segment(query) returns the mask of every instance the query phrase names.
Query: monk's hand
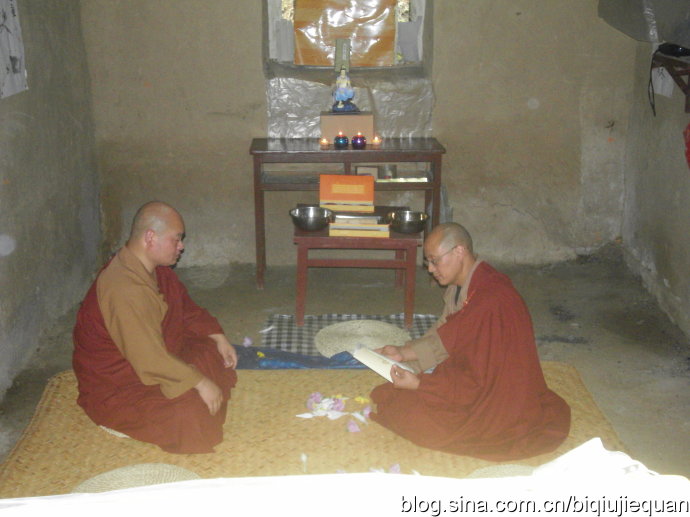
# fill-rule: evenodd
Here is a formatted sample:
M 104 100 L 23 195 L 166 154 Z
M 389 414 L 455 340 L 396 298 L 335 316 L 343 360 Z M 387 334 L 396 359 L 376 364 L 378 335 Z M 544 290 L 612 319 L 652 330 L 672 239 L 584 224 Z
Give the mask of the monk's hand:
M 391 376 L 393 384 L 396 388 L 405 389 L 416 390 L 420 383 L 419 377 L 415 374 L 396 365 L 391 366 Z
M 237 356 L 235 348 L 231 345 L 224 334 L 214 334 L 209 336 L 216 342 L 218 351 L 223 359 L 225 368 L 235 368 L 237 365 Z
M 220 408 L 223 401 L 222 393 L 219 387 L 212 381 L 205 376 L 195 387 L 203 401 L 207 406 L 211 415 L 215 415 Z
M 388 345 L 383 347 L 376 350 L 379 353 L 391 359 L 396 361 L 401 362 L 405 360 L 402 353 L 400 347 L 395 346 L 391 345 Z

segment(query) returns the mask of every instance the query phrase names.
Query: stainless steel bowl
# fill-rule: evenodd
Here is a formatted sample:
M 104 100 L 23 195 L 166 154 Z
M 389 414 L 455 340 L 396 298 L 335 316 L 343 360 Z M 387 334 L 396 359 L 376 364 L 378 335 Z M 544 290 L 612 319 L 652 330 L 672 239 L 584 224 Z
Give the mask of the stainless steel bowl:
M 304 231 L 317 231 L 325 228 L 328 224 L 334 220 L 334 214 L 332 210 L 316 206 L 304 206 L 292 209 L 289 213 L 295 226 Z
M 392 211 L 387 214 L 387 220 L 390 224 L 390 228 L 395 232 L 409 234 L 421 232 L 425 229 L 428 219 L 428 215 L 424 212 L 405 210 L 395 210 L 397 211 Z

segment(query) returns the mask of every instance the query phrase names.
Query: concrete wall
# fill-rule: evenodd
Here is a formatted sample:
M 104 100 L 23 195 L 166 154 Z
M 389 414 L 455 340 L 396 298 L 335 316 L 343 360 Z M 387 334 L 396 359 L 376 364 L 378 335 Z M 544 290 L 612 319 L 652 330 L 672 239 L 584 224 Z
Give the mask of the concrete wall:
M 261 58 L 261 2 L 255 0 L 174 2 L 163 0 L 82 0 L 84 34 L 92 83 L 97 146 L 102 185 L 101 201 L 104 218 L 104 252 L 113 251 L 125 241 L 134 210 L 145 201 L 158 199 L 170 202 L 182 212 L 187 226 L 187 247 L 183 264 L 223 264 L 233 260 L 246 262 L 253 261 L 253 179 L 249 148 L 251 137 L 266 135 L 265 92 Z
M 633 76 L 634 42 L 598 18 L 596 0 L 521 1 L 501 0 L 455 2 L 435 2 L 434 82 L 437 98 L 433 122 L 435 135 L 447 146 L 445 178 L 456 221 L 465 224 L 476 239 L 478 251 L 486 257 L 508 262 L 539 263 L 571 258 L 577 253 L 588 252 L 619 236 L 622 210 L 623 161 Z
M 684 112 L 685 99 L 677 86 L 671 98 L 656 95 L 656 117 L 647 101 L 647 89 L 651 48 L 650 44 L 638 44 L 635 94 L 633 98 L 628 151 L 626 156 L 625 209 L 623 232 L 627 262 L 630 268 L 640 274 L 646 286 L 657 298 L 661 306 L 686 334 L 690 335 L 690 236 L 688 229 L 690 221 L 690 167 L 686 160 L 683 132 L 690 122 L 690 115 Z
M 470 228 L 484 257 L 524 263 L 539 263 L 569 258 L 619 237 L 622 213 L 623 155 L 633 79 L 634 42 L 597 18 L 597 0 L 522 1 L 518 5 L 512 0 L 435 1 L 434 6 L 434 133 L 448 149 L 444 164 L 445 181 L 456 219 Z M 252 171 L 248 148 L 252 138 L 266 135 L 266 100 L 261 58 L 261 4 L 259 0 L 172 2 L 160 0 L 82 0 L 84 31 L 92 82 L 104 220 L 104 251 L 110 252 L 123 243 L 133 211 L 143 202 L 157 197 L 179 206 L 187 221 L 188 237 L 184 265 L 254 261 Z M 288 211 L 296 202 L 313 200 L 314 193 L 269 193 L 268 264 L 295 263 Z
M 0 100 L 0 233 L 3 237 L 3 252 L 0 257 L 0 399 L 36 347 L 38 335 L 57 317 L 68 311 L 83 295 L 95 266 L 99 237 L 96 175 L 93 151 L 93 126 L 89 103 L 89 82 L 81 33 L 79 1 L 48 2 L 40 0 L 20 0 L 18 4 L 27 66 L 29 90 Z

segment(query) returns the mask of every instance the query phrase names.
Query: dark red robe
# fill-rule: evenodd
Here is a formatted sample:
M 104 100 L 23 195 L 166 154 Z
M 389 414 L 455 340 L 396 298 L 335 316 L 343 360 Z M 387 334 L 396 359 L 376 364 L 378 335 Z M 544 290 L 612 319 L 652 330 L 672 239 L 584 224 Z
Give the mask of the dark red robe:
M 156 274 L 159 290 L 169 307 L 162 324 L 163 339 L 168 352 L 194 367 L 220 387 L 224 400 L 220 410 L 213 417 L 196 390 L 191 389 L 172 399 L 166 398 L 158 385 L 143 385 L 131 364 L 126 360 L 109 335 L 99 306 L 95 281 L 88 292 L 78 313 L 74 333 L 73 367 L 78 380 L 79 390 L 78 403 L 95 423 L 126 434 L 134 439 L 159 445 L 165 451 L 177 453 L 209 453 L 223 438 L 222 427 L 226 418 L 227 402 L 237 379 L 235 370 L 224 367 L 223 360 L 209 334 L 224 333 L 217 320 L 204 309 L 195 304 L 171 267 L 157 267 Z
M 378 406 L 372 417 L 375 421 L 419 445 L 452 453 L 499 461 L 519 459 L 554 450 L 568 435 L 570 424 L 570 409 L 566 402 L 546 386 L 537 353 L 531 320 L 526 305 L 507 277 L 485 263 L 480 263 L 472 276 L 465 304 L 437 330 L 449 357 L 435 367 L 433 373 L 421 374 L 418 390 L 397 389 L 390 382 L 372 390 L 372 399 Z

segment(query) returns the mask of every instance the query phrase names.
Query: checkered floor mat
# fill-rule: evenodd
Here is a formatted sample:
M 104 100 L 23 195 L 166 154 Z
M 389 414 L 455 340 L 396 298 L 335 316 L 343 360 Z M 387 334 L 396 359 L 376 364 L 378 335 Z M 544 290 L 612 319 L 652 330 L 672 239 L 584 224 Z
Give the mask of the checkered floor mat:
M 307 355 L 321 356 L 314 344 L 314 338 L 318 331 L 327 326 L 344 321 L 364 319 L 382 321 L 404 328 L 404 313 L 385 315 L 341 314 L 305 315 L 303 327 L 296 326 L 294 315 L 273 315 L 268 318 L 261 333 L 261 346 Z M 414 314 L 412 328 L 408 330 L 413 339 L 422 336 L 437 319 L 436 315 L 424 314 Z

